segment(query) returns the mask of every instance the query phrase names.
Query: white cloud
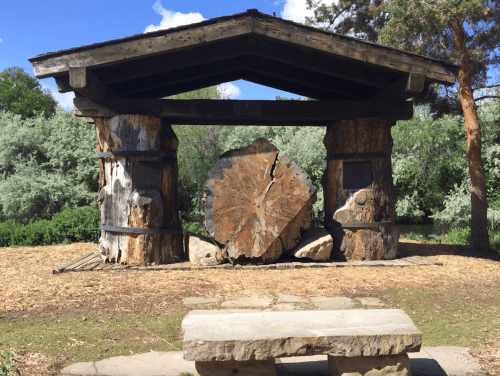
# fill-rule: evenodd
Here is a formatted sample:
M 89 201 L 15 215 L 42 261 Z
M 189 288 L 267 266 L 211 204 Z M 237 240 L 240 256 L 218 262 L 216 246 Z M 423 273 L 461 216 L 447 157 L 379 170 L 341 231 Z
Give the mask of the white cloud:
M 281 18 L 304 24 L 306 16 L 312 17 L 314 14 L 313 10 L 307 10 L 306 0 L 286 0 L 283 10 L 281 13 Z
M 59 93 L 57 89 L 57 88 L 52 87 L 44 83 L 40 83 L 42 88 L 47 90 L 51 93 L 53 98 L 58 102 L 59 106 L 63 107 L 66 111 L 70 111 L 74 109 L 73 104 L 73 100 L 75 96 L 74 92 L 63 93 Z
M 144 33 L 167 29 L 189 24 L 200 22 L 206 19 L 199 13 L 188 13 L 186 14 L 169 10 L 164 9 L 160 1 L 156 1 L 153 7 L 156 13 L 162 16 L 162 19 L 159 26 L 151 25 L 147 26 Z
M 223 99 L 232 99 L 236 98 L 241 95 L 241 90 L 235 85 L 229 82 L 225 83 L 223 83 L 217 86 L 218 91 L 221 95 Z
M 0 43 L 2 43 L 2 39 L 0 37 Z

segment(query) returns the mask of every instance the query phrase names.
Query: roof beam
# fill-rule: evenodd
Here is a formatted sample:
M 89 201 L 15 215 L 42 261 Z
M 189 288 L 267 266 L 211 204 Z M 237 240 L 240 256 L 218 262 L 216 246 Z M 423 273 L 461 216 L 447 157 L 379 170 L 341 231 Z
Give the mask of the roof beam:
M 69 67 L 69 83 L 73 90 L 83 95 L 96 102 L 101 102 L 104 98 L 112 96 L 111 92 L 99 80 L 90 70 L 89 68 L 83 67 Z
M 421 93 L 424 89 L 425 81 L 425 75 L 418 73 L 410 73 L 410 74 L 397 80 L 392 84 L 385 89 L 370 98 L 370 99 L 375 100 L 386 100 L 384 101 L 405 100 L 415 97 Z
M 116 98 L 107 100 L 106 107 L 95 104 L 87 98 L 74 98 L 75 116 L 88 117 L 110 117 L 121 113 L 149 115 L 163 118 L 174 124 L 255 125 L 323 125 L 336 119 L 347 119 L 369 117 L 378 117 L 392 119 L 410 119 L 413 115 L 413 107 L 412 102 L 399 101 L 395 102 L 359 101 L 258 101 L 236 100 L 170 100 L 135 98 L 131 99 Z

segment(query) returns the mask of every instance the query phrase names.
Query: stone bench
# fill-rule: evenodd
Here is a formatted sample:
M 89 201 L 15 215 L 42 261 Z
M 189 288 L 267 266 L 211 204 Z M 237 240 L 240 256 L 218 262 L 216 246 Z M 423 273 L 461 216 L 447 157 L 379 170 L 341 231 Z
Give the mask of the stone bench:
M 355 310 L 323 310 L 271 311 L 212 314 L 200 313 L 192 310 L 182 321 L 183 339 L 183 356 L 185 360 L 195 361 L 195 368 L 200 376 L 225 376 L 233 375 L 276 376 L 275 358 L 327 354 L 329 375 L 347 376 L 410 375 L 410 364 L 407 352 L 419 352 L 423 335 L 414 325 L 412 321 L 402 310 L 385 309 Z

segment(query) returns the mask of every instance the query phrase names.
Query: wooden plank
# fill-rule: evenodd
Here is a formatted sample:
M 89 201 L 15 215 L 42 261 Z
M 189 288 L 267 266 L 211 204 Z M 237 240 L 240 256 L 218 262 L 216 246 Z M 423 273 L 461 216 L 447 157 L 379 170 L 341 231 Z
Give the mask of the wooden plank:
M 92 252 L 85 255 L 71 261 L 55 269 L 53 269 L 53 274 L 58 274 L 62 272 L 68 267 L 94 254 L 93 252 Z
M 93 255 L 74 264 L 69 267 L 68 269 L 78 269 L 83 266 L 87 265 L 89 263 L 94 262 L 97 258 L 101 258 L 100 257 L 98 253 L 97 254 L 93 254 Z
M 69 67 L 69 82 L 71 87 L 76 91 L 97 103 L 103 99 L 112 95 L 107 87 L 101 83 L 97 77 L 91 72 L 89 68 L 83 67 Z
M 265 36 L 272 39 L 294 44 L 342 57 L 346 57 L 355 62 L 383 67 L 389 70 L 408 73 L 415 72 L 425 74 L 430 81 L 441 83 L 445 85 L 454 85 L 458 72 L 458 67 L 421 56 L 408 53 L 383 46 L 361 41 L 356 39 L 318 31 L 314 32 L 298 25 L 291 27 L 284 28 L 278 19 L 254 19 L 251 31 L 255 34 Z
M 342 36 L 286 21 L 256 12 L 247 12 L 239 15 L 202 22 L 198 25 L 121 39 L 35 57 L 27 59 L 33 64 L 36 78 L 44 78 L 67 72 L 70 65 L 80 67 L 102 66 L 146 56 L 155 55 L 178 49 L 188 48 L 205 43 L 211 43 L 229 38 L 252 34 L 322 52 L 348 58 L 354 62 L 378 66 L 394 71 L 405 72 L 419 72 L 425 74 L 429 80 L 449 85 L 454 84 L 458 70 L 455 66 L 390 48 Z
M 110 263 L 109 263 L 105 265 L 101 270 L 105 271 L 108 270 L 112 269 L 115 265 L 116 264 Z
M 101 264 L 103 262 L 100 260 L 89 264 L 82 268 L 84 270 L 91 270 L 95 267 Z
M 130 99 L 121 98 L 116 100 L 107 100 L 107 108 L 100 105 L 95 105 L 88 98 L 74 98 L 75 116 L 109 117 L 121 112 L 142 115 L 147 115 L 163 118 L 174 124 L 187 124 L 252 125 L 321 125 L 335 119 L 345 119 L 367 117 L 374 117 L 392 119 L 410 119 L 413 115 L 413 102 L 396 102 L 390 103 L 366 101 L 270 101 L 194 100 Z
M 108 265 L 104 262 L 102 262 L 92 270 L 101 270 L 106 266 Z
M 373 100 L 386 100 L 384 101 L 405 100 L 414 97 L 418 95 L 424 90 L 425 78 L 425 74 L 415 73 L 410 73 L 409 75 L 402 78 L 396 81 L 392 84 L 372 97 L 370 98 Z

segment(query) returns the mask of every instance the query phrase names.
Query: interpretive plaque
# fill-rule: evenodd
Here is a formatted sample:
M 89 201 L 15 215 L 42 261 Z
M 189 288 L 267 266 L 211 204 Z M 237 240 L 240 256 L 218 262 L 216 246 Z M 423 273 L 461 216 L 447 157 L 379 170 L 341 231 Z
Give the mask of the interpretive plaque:
M 371 166 L 371 161 L 365 162 L 343 162 L 343 189 L 370 189 L 372 181 Z
M 160 162 L 142 162 L 134 161 L 132 167 L 132 187 L 134 190 L 149 189 L 161 189 L 160 178 Z

